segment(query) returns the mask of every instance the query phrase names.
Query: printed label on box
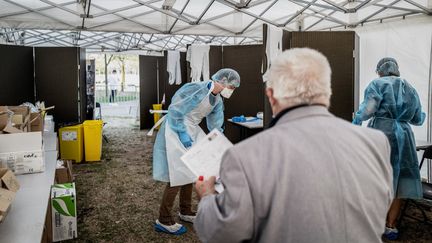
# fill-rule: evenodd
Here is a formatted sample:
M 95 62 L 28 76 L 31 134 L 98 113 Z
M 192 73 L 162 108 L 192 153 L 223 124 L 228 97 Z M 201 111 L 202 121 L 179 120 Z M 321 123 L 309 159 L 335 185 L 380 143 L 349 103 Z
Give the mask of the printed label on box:
M 26 174 L 39 172 L 43 172 L 45 169 L 45 165 L 43 157 L 43 151 L 31 151 L 27 152 L 8 153 L 0 154 L 0 163 L 8 168 L 17 175 L 22 174 Z
M 65 131 L 63 132 L 62 133 L 62 141 L 76 141 L 77 139 L 77 132 L 75 131 Z
M 51 187 L 52 224 L 53 230 L 53 240 L 54 242 L 76 238 L 77 236 L 77 226 L 76 203 L 76 196 L 75 185 L 72 183 L 68 183 L 64 184 L 56 184 Z

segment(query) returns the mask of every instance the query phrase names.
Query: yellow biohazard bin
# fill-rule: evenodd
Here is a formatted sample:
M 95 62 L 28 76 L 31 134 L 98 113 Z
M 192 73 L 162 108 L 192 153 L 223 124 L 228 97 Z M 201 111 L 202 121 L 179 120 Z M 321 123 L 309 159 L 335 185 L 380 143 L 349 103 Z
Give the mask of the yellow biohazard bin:
M 161 117 L 161 113 L 155 113 L 153 114 L 154 116 L 154 124 L 156 124 L 159 120 Z M 153 104 L 153 110 L 158 111 L 158 110 L 162 110 L 162 104 Z M 158 130 L 160 126 L 158 126 L 157 128 Z
M 85 157 L 85 161 L 90 162 L 95 161 L 99 161 L 101 160 L 102 150 L 102 135 L 103 121 L 101 120 L 87 120 L 83 122 L 84 132 L 84 137 Z
M 78 163 L 82 162 L 83 158 L 83 127 L 81 124 L 78 125 L 59 128 L 60 157 L 64 160 L 73 160 Z

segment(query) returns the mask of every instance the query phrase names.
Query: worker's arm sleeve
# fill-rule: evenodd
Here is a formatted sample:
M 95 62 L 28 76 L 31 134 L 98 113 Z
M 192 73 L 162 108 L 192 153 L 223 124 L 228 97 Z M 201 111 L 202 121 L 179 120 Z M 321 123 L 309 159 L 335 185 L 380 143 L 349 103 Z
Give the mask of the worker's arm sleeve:
M 254 213 L 251 195 L 247 179 L 242 164 L 236 157 L 231 149 L 224 155 L 221 166 L 220 176 L 225 189 L 221 194 L 205 196 L 201 200 L 199 204 L 197 216 L 194 226 L 201 241 L 209 243 L 216 242 L 244 242 L 250 240 L 253 235 L 253 223 Z
M 168 113 L 167 117 L 170 128 L 174 131 L 178 133 L 186 132 L 186 127 L 184 123 L 184 119 L 186 114 L 190 112 L 199 105 L 202 100 L 207 92 L 207 90 L 203 90 L 200 86 L 195 83 L 189 83 L 180 88 L 176 93 L 172 99 L 171 104 L 168 109 Z M 206 93 L 203 95 L 204 91 Z
M 214 129 L 218 129 L 221 132 L 223 132 L 224 122 L 224 107 L 223 102 L 220 98 L 218 102 L 211 113 L 206 117 L 207 125 L 208 130 L 211 131 Z
M 416 110 L 414 115 L 410 122 L 409 123 L 413 125 L 420 126 L 424 123 L 426 116 L 426 115 L 422 110 L 420 99 L 416 91 L 414 90 L 413 89 L 414 97 L 414 106 Z
M 363 121 L 365 121 L 369 119 L 374 116 L 375 113 L 378 109 L 382 100 L 382 94 L 381 96 L 379 90 L 374 83 L 373 81 L 366 89 L 365 91 L 364 100 L 361 104 L 358 111 L 356 113 L 353 122 L 353 124 L 361 125 Z

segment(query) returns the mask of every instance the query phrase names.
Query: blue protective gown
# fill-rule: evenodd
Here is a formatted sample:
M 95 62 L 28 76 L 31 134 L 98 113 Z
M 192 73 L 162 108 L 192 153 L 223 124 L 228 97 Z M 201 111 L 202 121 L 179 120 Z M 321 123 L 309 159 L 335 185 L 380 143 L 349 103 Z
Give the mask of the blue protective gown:
M 210 81 L 206 82 L 197 82 L 185 84 L 175 94 L 172 99 L 171 104 L 168 109 L 168 113 L 166 118 L 172 130 L 178 133 L 181 132 L 187 132 L 184 122 L 185 115 L 192 111 L 201 103 L 204 98 L 209 98 L 211 104 L 214 104 L 214 109 L 206 118 L 208 131 L 209 130 L 217 129 L 223 133 L 224 117 L 224 110 L 223 101 L 220 95 L 213 96 L 213 95 L 208 96 Z M 158 181 L 169 182 L 169 174 L 167 156 L 165 137 L 165 120 L 161 126 L 156 138 L 155 144 L 153 150 L 153 178 Z
M 414 135 L 409 124 L 416 125 L 422 125 L 425 119 L 425 113 L 422 111 L 419 97 L 415 89 L 405 80 L 396 76 L 386 76 L 373 80 L 368 86 L 365 91 L 364 100 L 355 116 L 353 123 L 360 125 L 362 122 L 372 118 L 367 126 L 380 130 L 385 133 L 389 140 L 391 147 L 391 162 L 393 169 L 393 179 L 394 189 L 397 198 L 411 198 L 416 199 L 422 197 L 422 190 Z

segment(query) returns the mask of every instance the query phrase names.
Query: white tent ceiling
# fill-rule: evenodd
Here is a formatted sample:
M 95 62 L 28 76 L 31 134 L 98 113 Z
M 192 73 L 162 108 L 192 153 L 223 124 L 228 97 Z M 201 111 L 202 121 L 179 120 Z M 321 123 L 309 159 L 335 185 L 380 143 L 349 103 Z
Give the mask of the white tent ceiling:
M 370 23 L 382 22 L 388 19 L 403 19 L 410 16 L 423 15 L 432 15 L 432 0 L 300 0 L 0 0 L 0 40 L 11 44 L 39 46 L 81 46 L 91 50 L 103 50 L 118 51 L 142 49 L 146 50 L 184 49 L 187 44 L 198 42 L 222 44 L 247 44 L 260 42 L 262 33 L 261 26 L 265 23 L 290 30 L 301 30 L 305 31 L 346 29 Z

